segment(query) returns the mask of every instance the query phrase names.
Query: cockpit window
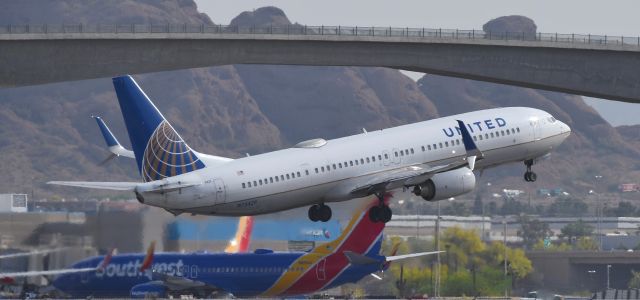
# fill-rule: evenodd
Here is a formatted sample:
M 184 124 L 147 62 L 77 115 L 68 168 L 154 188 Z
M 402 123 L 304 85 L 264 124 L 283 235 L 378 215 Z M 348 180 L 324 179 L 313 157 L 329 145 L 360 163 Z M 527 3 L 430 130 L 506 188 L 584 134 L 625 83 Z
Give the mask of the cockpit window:
M 556 121 L 556 119 L 552 116 L 550 117 L 548 117 L 548 121 L 551 123 L 557 122 Z

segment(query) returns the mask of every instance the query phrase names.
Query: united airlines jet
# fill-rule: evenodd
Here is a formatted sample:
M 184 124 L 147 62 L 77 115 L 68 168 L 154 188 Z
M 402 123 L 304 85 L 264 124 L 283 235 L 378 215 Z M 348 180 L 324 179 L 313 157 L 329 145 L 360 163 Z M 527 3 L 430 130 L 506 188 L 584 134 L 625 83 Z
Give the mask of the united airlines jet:
M 301 142 L 288 149 L 234 159 L 200 153 L 190 148 L 130 76 L 114 77 L 113 82 L 140 174 L 143 182 L 84 182 L 54 181 L 48 183 L 90 188 L 132 191 L 141 203 L 163 208 L 175 214 L 185 213 L 234 216 L 256 215 L 309 206 L 308 217 L 313 221 L 328 221 L 333 215 L 328 203 L 376 195 L 381 203 L 371 208 L 370 218 L 378 222 L 389 222 L 392 212 L 382 199 L 386 192 L 398 189 L 409 189 L 416 195 L 427 201 L 438 201 L 466 193 L 474 189 L 476 180 L 473 171 L 506 163 L 523 161 L 526 167 L 525 181 L 535 181 L 538 176 L 530 169 L 537 159 L 546 155 L 564 141 L 570 133 L 570 128 L 545 111 L 522 107 L 497 108 L 472 112 L 375 131 L 329 140 L 318 138 Z M 131 155 L 114 141 L 116 151 L 125 156 Z

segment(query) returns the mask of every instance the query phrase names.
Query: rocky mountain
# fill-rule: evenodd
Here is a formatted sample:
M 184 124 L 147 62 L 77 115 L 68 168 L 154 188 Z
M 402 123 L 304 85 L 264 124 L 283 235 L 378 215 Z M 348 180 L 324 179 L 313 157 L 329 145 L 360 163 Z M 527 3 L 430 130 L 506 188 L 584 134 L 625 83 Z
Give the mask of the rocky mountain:
M 514 105 L 541 107 L 573 126 L 575 133 L 550 161 L 536 167 L 541 179 L 540 186 L 560 183 L 576 189 L 588 184 L 588 174 L 596 172 L 614 177 L 639 175 L 631 172 L 639 151 L 638 145 L 625 140 L 578 97 L 561 94 L 427 75 L 417 83 L 395 70 L 378 68 L 275 66 L 236 65 L 138 75 L 134 76 L 149 96 L 190 145 L 198 151 L 233 157 L 264 152 L 288 146 L 301 140 L 319 137 L 331 138 L 358 133 L 364 128 L 373 130 L 481 108 Z M 123 144 L 129 143 L 110 78 L 0 90 L 0 149 L 6 158 L 0 166 L 0 192 L 34 192 L 39 196 L 87 197 L 93 195 L 103 196 L 112 194 L 85 191 L 79 196 L 78 190 L 46 186 L 43 182 L 54 180 L 138 180 L 138 172 L 133 161 L 121 158 L 105 166 L 97 165 L 107 154 L 97 127 L 89 115 L 102 115 Z M 8 0 L 0 2 L 0 18 L 7 23 L 145 23 L 150 22 L 189 23 L 212 22 L 207 16 L 199 13 L 193 0 L 169 1 L 134 0 L 90 1 L 57 0 L 44 2 L 32 0 Z M 240 14 L 231 25 L 285 25 L 291 23 L 283 11 L 273 6 Z M 483 178 L 507 186 L 523 186 L 521 165 L 487 171 Z M 503 22 L 498 19 L 491 24 L 529 24 L 526 20 Z

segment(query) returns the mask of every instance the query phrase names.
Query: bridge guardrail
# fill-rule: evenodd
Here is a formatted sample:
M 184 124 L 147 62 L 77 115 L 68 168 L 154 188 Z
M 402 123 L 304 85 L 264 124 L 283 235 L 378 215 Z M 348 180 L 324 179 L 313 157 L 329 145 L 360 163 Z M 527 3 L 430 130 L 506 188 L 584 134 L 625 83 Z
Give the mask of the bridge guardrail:
M 640 47 L 640 37 L 581 34 L 506 32 L 486 32 L 482 30 L 470 30 L 448 29 L 383 27 L 333 26 L 313 26 L 294 24 L 286 26 L 270 26 L 266 27 L 199 24 L 26 24 L 24 25 L 10 25 L 0 26 L 0 34 L 83 33 L 170 33 L 235 34 L 274 34 L 297 35 L 326 35 L 402 37 L 457 39 L 472 39 L 508 40 L 531 41 L 610 45 L 627 45 Z

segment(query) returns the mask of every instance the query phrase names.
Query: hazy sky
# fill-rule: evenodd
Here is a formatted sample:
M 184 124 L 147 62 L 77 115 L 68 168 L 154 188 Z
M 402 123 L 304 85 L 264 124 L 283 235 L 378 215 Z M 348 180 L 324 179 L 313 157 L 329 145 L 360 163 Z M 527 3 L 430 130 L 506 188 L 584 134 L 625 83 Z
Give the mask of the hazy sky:
M 211 0 L 195 0 L 201 12 L 207 13 L 216 24 L 228 24 L 230 20 L 242 12 L 264 6 L 275 6 L 283 9 L 291 21 L 309 25 L 382 26 L 442 28 L 481 29 L 483 24 L 496 17 L 515 14 L 528 16 L 536 22 L 539 32 L 581 33 L 633 36 L 640 36 L 640 0 L 597 1 L 589 0 L 532 0 L 528 1 L 508 0 L 463 1 L 459 0 L 402 0 L 390 1 L 368 0 L 324 0 L 320 1 L 298 0 L 237 0 L 233 1 Z M 640 124 L 640 104 L 628 104 L 587 99 L 612 125 L 633 124 Z

